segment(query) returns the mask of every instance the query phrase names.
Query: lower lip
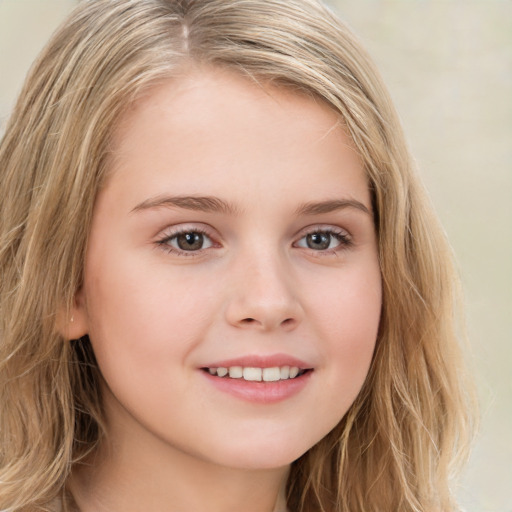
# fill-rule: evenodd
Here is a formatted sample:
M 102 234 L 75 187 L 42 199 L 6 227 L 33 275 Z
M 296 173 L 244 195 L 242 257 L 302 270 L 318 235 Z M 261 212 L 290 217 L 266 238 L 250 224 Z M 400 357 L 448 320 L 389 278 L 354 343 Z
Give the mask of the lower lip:
M 305 387 L 309 380 L 313 371 L 310 370 L 297 378 L 270 382 L 247 381 L 241 378 L 237 379 L 213 376 L 207 372 L 201 371 L 211 384 L 221 391 L 246 401 L 263 404 L 270 404 L 280 402 L 290 398 L 298 393 Z

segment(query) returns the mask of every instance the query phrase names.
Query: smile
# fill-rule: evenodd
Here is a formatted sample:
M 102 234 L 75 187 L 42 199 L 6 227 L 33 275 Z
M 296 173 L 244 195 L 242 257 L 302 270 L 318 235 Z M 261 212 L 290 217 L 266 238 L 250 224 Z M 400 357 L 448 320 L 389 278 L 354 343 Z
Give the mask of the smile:
M 273 382 L 294 379 L 304 374 L 307 370 L 295 366 L 291 366 L 287 366 L 264 367 L 266 368 L 234 366 L 226 367 L 211 367 L 204 369 L 212 375 L 222 378 L 237 379 L 254 382 Z
M 219 391 L 245 401 L 260 404 L 274 404 L 289 399 L 298 394 L 307 386 L 315 372 L 315 366 L 309 361 L 305 361 L 288 354 L 249 354 L 239 357 L 208 362 L 199 367 L 207 382 Z

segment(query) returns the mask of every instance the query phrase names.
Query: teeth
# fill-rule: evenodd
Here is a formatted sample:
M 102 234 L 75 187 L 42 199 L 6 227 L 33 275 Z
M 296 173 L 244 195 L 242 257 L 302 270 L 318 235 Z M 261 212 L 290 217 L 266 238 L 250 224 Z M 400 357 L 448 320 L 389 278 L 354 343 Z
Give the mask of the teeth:
M 261 381 L 262 379 L 262 369 L 260 368 L 256 368 L 248 367 L 243 369 L 243 379 L 247 381 Z
M 258 382 L 262 381 L 267 382 L 275 382 L 281 380 L 293 379 L 303 372 L 297 367 L 292 367 L 288 366 L 263 368 L 234 366 L 227 368 L 223 367 L 213 368 L 208 368 L 208 372 L 212 375 L 223 377 L 229 376 L 229 378 Z
M 263 380 L 267 382 L 271 382 L 280 380 L 280 368 L 278 367 L 274 367 L 272 368 L 264 368 L 263 371 Z
M 219 377 L 223 377 L 227 375 L 228 373 L 228 369 L 223 367 L 216 368 L 216 372 Z M 210 369 L 210 374 L 211 372 L 211 370 L 215 370 L 214 368 Z M 215 374 L 215 371 L 214 372 L 213 374 Z
M 243 368 L 238 366 L 234 366 L 236 367 L 230 367 L 229 370 L 229 377 L 232 378 L 242 378 L 243 376 Z

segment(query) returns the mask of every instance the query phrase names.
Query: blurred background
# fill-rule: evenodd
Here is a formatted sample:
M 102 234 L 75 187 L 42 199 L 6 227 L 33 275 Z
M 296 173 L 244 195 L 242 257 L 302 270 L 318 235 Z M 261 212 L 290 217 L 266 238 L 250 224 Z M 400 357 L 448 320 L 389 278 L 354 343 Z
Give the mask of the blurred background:
M 512 512 L 512 91 L 512 0 L 329 0 L 330 4 L 360 38 L 377 63 L 394 99 L 425 182 L 457 255 L 466 295 L 468 324 L 482 408 L 481 430 L 469 465 L 458 493 L 466 512 Z M 47 39 L 75 4 L 77 0 L 0 0 L 0 136 L 28 68 Z

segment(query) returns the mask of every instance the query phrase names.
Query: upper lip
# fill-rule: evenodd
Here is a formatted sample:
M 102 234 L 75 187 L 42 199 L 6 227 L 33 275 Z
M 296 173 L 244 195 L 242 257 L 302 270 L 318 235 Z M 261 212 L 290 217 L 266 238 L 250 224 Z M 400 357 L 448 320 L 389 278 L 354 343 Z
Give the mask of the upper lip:
M 297 367 L 301 369 L 312 369 L 312 365 L 295 357 L 285 354 L 259 355 L 255 354 L 240 357 L 216 361 L 202 366 L 204 368 L 216 368 L 223 367 L 227 368 L 236 366 L 245 367 L 264 368 L 290 366 L 291 367 Z

